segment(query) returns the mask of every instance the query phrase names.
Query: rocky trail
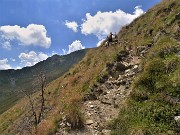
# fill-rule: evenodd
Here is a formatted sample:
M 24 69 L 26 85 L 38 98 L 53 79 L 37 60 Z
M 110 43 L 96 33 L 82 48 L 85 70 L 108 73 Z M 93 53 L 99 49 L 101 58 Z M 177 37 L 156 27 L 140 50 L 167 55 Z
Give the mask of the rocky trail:
M 83 113 L 85 117 L 85 126 L 83 130 L 72 131 L 68 132 L 66 131 L 67 127 L 71 128 L 71 124 L 67 123 L 65 118 L 62 122 L 61 120 L 59 131 L 55 134 L 58 135 L 109 135 L 111 131 L 108 127 L 108 123 L 113 119 L 117 117 L 119 110 L 120 105 L 122 104 L 129 95 L 131 91 L 131 84 L 133 80 L 137 73 L 141 70 L 139 65 L 141 60 L 141 58 L 146 51 L 150 48 L 147 46 L 140 49 L 139 50 L 138 55 L 132 55 L 132 50 L 127 51 L 123 51 L 118 54 L 115 61 L 111 63 L 107 63 L 106 67 L 104 71 L 108 72 L 108 76 L 100 76 L 99 82 L 90 88 L 90 90 L 89 94 L 85 97 L 83 105 Z

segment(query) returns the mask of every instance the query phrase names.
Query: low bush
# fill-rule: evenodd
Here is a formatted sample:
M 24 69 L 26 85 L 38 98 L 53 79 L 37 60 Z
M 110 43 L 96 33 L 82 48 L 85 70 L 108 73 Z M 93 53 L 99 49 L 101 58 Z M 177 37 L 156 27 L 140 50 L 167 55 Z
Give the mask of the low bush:
M 108 77 L 108 73 L 106 72 L 104 72 L 102 73 L 96 77 L 96 81 L 99 83 L 105 83 L 103 82 L 107 81 Z
M 79 129 L 83 128 L 84 124 L 84 122 L 83 113 L 82 115 L 80 104 L 81 106 L 80 100 L 75 97 L 73 99 L 72 97 L 68 103 L 64 105 L 65 108 L 64 109 L 66 116 L 67 122 L 71 125 L 71 129 Z
M 67 121 L 71 124 L 71 128 L 74 129 L 78 129 L 83 128 L 84 124 L 82 123 L 84 123 L 81 111 L 80 112 L 79 108 L 73 105 L 69 107 L 71 108 L 70 109 L 68 114 L 67 115 Z
M 148 100 L 148 95 L 145 91 L 135 90 L 131 92 L 131 97 L 136 101 L 141 101 L 139 102 L 143 101 Z

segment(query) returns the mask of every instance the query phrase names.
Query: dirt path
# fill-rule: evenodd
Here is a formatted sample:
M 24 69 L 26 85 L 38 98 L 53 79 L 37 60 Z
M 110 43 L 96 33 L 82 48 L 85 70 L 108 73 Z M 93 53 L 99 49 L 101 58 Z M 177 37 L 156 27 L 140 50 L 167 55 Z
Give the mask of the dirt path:
M 131 83 L 136 74 L 139 72 L 139 65 L 141 58 L 137 56 L 131 56 L 131 54 L 126 54 L 124 55 L 120 54 L 121 58 L 122 57 L 120 61 L 113 62 L 111 65 L 110 72 L 114 72 L 118 71 L 118 76 L 114 77 L 113 75 L 108 77 L 104 83 L 100 83 L 96 88 L 92 88 L 91 92 L 95 94 L 96 99 L 88 99 L 84 102 L 83 107 L 83 113 L 85 117 L 85 126 L 84 130 L 67 132 L 62 128 L 60 128 L 56 135 L 109 135 L 111 131 L 108 127 L 108 123 L 113 119 L 117 117 L 119 109 L 119 105 L 129 96 L 131 89 Z M 125 69 L 122 69 L 124 65 Z

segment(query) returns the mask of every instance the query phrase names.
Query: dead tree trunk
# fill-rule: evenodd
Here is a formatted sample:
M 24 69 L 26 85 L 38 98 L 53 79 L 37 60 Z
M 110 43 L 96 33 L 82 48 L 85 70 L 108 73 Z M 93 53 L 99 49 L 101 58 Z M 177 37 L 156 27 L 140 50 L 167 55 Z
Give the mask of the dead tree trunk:
M 46 78 L 44 74 L 41 72 L 40 75 L 40 81 L 41 85 L 40 83 L 41 87 L 41 108 L 39 113 L 38 120 L 37 122 L 40 123 L 42 115 L 44 111 L 45 101 L 44 94 L 45 86 L 45 82 Z
M 37 127 L 37 125 L 41 122 L 42 116 L 44 112 L 45 104 L 45 96 L 44 98 L 45 94 L 44 96 L 45 92 L 44 94 L 46 83 L 46 77 L 44 73 L 42 71 L 40 74 L 36 76 L 37 78 L 36 77 L 37 81 L 36 79 L 36 85 L 33 89 L 36 91 L 39 90 L 40 92 L 40 97 L 37 98 L 39 99 L 34 99 L 33 101 L 32 97 L 32 93 L 22 90 L 22 91 L 28 99 L 29 103 L 31 107 L 30 113 L 31 112 L 33 116 L 34 126 Z M 40 101 L 40 105 L 38 108 L 38 101 Z M 36 89 L 38 90 L 35 90 Z

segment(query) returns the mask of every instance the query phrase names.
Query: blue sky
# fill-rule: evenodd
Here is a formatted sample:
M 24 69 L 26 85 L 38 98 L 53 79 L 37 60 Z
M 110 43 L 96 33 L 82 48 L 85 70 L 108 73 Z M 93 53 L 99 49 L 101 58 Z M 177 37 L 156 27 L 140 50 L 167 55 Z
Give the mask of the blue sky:
M 153 0 L 149 1 L 145 0 L 0 0 L 0 70 L 13 68 L 16 69 L 21 68 L 27 66 L 31 66 L 44 59 L 55 54 L 64 55 L 80 49 L 96 47 L 100 41 L 104 39 L 109 32 L 118 32 L 122 26 L 126 25 L 134 19 L 144 13 L 150 8 L 162 0 Z

